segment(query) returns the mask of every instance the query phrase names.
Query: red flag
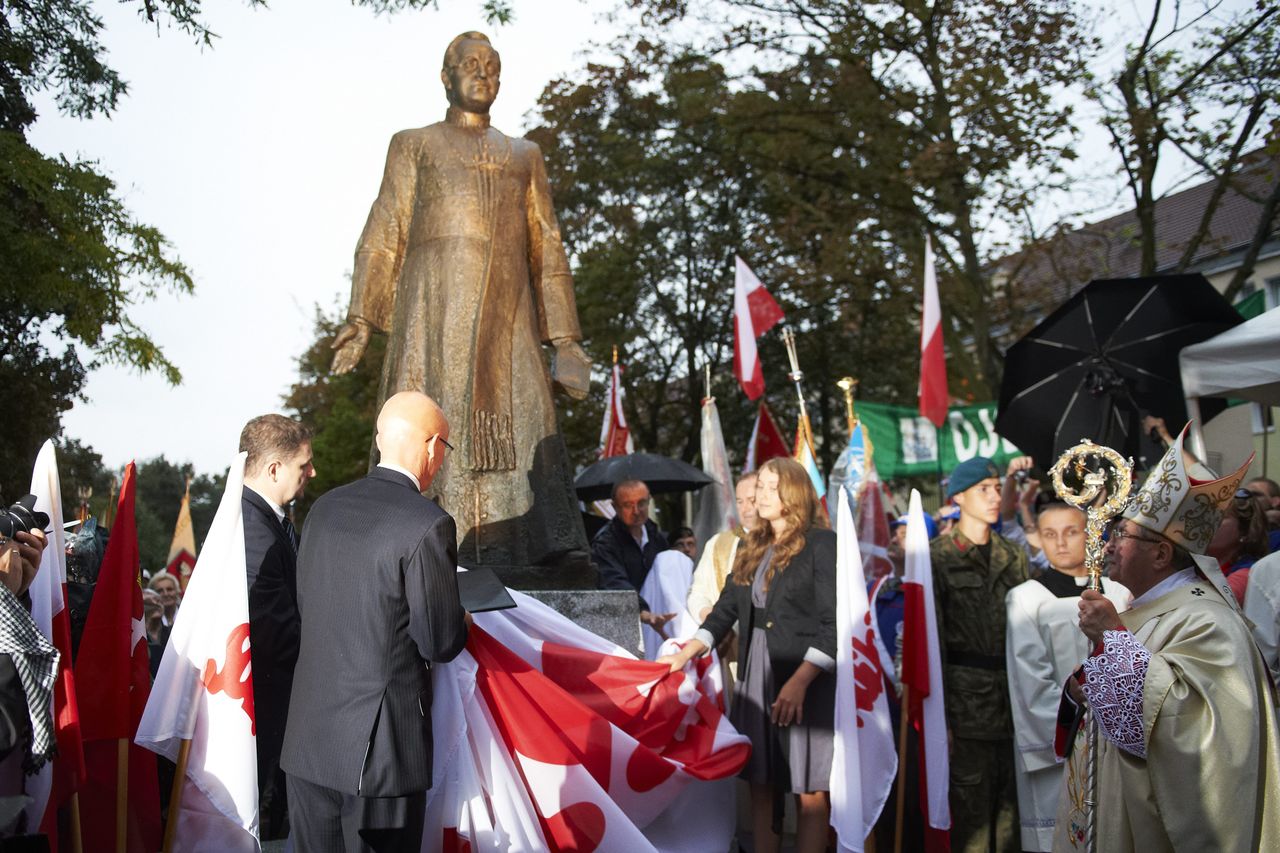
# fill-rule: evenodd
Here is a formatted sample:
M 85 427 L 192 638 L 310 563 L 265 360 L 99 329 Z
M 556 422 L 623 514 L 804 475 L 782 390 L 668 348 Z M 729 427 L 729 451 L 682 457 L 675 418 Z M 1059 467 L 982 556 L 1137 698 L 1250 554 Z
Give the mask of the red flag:
M 861 494 L 857 503 L 857 527 L 861 549 L 864 575 L 873 582 L 893 572 L 893 565 L 887 553 L 890 537 L 883 483 L 879 480 L 874 467 L 869 465 L 868 475 L 860 487 Z
M 765 402 L 761 400 L 747 451 L 744 473 L 756 470 L 760 465 L 772 458 L 791 456 L 791 452 L 777 427 Z
M 947 384 L 944 346 L 934 258 L 929 237 L 926 237 L 923 305 L 921 327 L 921 366 L 919 390 L 919 412 L 939 428 L 946 418 L 949 396 Z
M 633 453 L 634 449 L 622 404 L 624 393 L 621 382 L 622 366 L 615 361 L 611 373 L 608 404 L 605 413 L 601 433 L 601 447 L 599 453 L 600 459 Z
M 749 400 L 756 400 L 763 394 L 765 387 L 761 364 L 758 355 L 756 342 L 759 337 L 783 319 L 783 312 L 771 295 L 767 292 L 760 281 L 741 258 L 735 256 L 734 325 L 734 358 L 735 374 Z
M 932 570 L 928 539 L 919 492 L 913 489 L 910 498 L 908 528 L 905 549 L 902 682 L 909 691 L 908 719 L 918 735 L 920 771 L 920 807 L 926 821 L 926 849 L 932 852 L 949 849 L 950 812 L 949 807 L 949 751 L 943 701 L 939 639 L 934 599 Z
M 132 461 L 126 468 L 114 522 L 80 644 L 75 674 L 80 706 L 93 710 L 81 719 L 87 775 L 80 802 L 84 838 L 94 843 L 115 837 L 116 819 L 118 743 L 122 739 L 128 740 L 127 849 L 141 853 L 159 849 L 161 842 L 158 783 L 154 754 L 131 743 L 150 692 L 150 673 L 139 576 L 139 555 L 134 510 L 136 469 Z

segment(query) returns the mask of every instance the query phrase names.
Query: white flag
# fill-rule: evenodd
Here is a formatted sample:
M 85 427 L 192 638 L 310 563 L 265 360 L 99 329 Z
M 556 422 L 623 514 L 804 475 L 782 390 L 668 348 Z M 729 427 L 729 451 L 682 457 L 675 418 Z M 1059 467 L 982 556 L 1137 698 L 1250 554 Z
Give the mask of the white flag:
M 700 490 L 697 500 L 697 508 L 692 525 L 699 548 L 704 547 L 714 535 L 738 525 L 738 517 L 733 483 L 718 412 L 714 397 L 707 397 L 702 404 L 701 449 L 703 471 L 715 481 Z
M 835 739 L 829 790 L 831 801 L 830 822 L 838 837 L 839 851 L 863 851 L 865 840 L 880 814 L 896 777 L 897 761 L 881 657 L 877 648 L 877 626 L 869 605 L 860 552 L 847 489 L 838 489 L 836 584 L 837 624 Z
M 253 695 L 250 662 L 249 621 L 244 534 L 241 506 L 244 459 L 242 452 L 228 470 L 226 489 L 189 583 L 137 733 L 137 744 L 176 761 L 182 739 L 192 740 L 175 839 L 175 850 L 255 851 L 259 850 L 257 773 Z

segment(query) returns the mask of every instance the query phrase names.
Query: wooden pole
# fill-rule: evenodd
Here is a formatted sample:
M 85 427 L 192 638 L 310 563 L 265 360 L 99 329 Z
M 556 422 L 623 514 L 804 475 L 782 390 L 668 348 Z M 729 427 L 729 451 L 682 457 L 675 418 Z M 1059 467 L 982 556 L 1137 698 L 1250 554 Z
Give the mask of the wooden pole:
M 69 804 L 70 808 L 71 842 L 72 853 L 83 853 L 81 822 L 78 796 L 78 792 L 72 792 Z
M 900 705 L 900 732 L 899 730 L 897 797 L 895 822 L 894 853 L 901 853 L 904 829 L 906 775 L 908 725 L 909 715 L 909 686 L 904 682 L 902 686 L 902 693 Z
M 127 843 L 127 810 L 128 788 L 128 758 L 129 738 L 119 738 L 118 743 L 116 817 L 116 843 L 115 848 L 118 853 L 126 853 Z
M 181 806 L 182 793 L 189 756 L 191 739 L 181 739 L 177 760 L 174 780 L 168 807 L 168 813 L 163 840 L 163 853 L 171 853 L 176 834 L 176 829 Z

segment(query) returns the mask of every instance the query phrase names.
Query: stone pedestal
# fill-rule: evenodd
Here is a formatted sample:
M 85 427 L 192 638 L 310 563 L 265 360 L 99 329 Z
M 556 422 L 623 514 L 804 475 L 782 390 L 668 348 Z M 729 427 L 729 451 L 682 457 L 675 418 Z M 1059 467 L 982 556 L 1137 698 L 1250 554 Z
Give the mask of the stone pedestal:
M 484 566 L 493 570 L 506 586 L 532 596 L 580 626 L 623 647 L 643 658 L 643 646 L 640 632 L 638 596 L 633 591 L 597 590 L 598 573 L 585 554 L 575 553 L 553 565 L 545 566 Z M 466 567 L 467 561 L 461 557 L 459 563 Z
M 580 626 L 631 651 L 639 657 L 643 657 L 643 648 L 640 630 L 638 598 L 633 591 L 607 590 L 521 590 L 528 595 L 547 605 Z

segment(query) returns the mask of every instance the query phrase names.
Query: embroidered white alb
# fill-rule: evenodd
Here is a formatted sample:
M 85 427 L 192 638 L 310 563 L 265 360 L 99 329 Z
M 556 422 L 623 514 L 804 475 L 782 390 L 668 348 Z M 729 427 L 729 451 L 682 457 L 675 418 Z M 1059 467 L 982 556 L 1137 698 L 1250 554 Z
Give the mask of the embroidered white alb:
M 1119 747 L 1134 755 L 1146 758 L 1146 748 L 1143 724 L 1143 690 L 1151 652 L 1128 630 L 1108 630 L 1103 633 L 1103 652 L 1085 660 L 1083 665 L 1085 676 L 1083 689 L 1105 737 Z

